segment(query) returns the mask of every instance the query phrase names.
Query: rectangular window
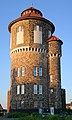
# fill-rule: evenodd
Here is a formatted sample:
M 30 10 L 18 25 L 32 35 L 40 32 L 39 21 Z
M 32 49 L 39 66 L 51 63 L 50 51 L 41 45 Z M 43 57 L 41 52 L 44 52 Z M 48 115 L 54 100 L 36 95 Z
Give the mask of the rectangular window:
M 17 109 L 21 109 L 21 101 L 17 101 Z
M 34 30 L 37 30 L 37 26 L 34 26 Z
M 21 94 L 24 94 L 25 90 L 24 92 L 24 87 L 26 86 L 22 85 L 21 86 Z
M 42 31 L 42 27 L 39 27 L 39 31 Z
M 24 30 L 23 32 L 24 26 L 20 26 L 15 30 L 17 31 L 16 38 L 16 42 L 17 46 L 18 44 L 22 44 L 24 41 Z
M 51 93 L 55 92 L 54 91 L 53 88 L 50 89 Z
M 43 68 L 39 67 L 39 76 L 42 76 L 42 69 Z
M 17 95 L 21 94 L 20 93 L 20 85 L 18 85 L 17 88 Z
M 37 25 L 38 26 L 34 26 L 34 30 L 39 31 L 40 31 L 42 27 L 40 27 Z
M 21 68 L 18 68 L 18 77 L 21 76 Z
M 51 31 L 49 29 L 48 34 L 48 38 L 52 37 L 51 36 Z
M 19 31 L 22 31 L 22 26 L 19 26 Z
M 24 109 L 24 101 L 22 99 L 21 104 L 21 109 Z
M 42 44 L 42 27 L 36 26 L 34 28 L 34 43 L 37 43 Z
M 37 85 L 34 85 L 34 94 L 37 94 Z
M 37 108 L 38 106 L 38 102 L 36 100 L 34 103 L 34 108 Z
M 43 102 L 41 101 L 39 103 L 41 109 L 43 106 Z
M 34 76 L 37 76 L 37 67 L 34 67 Z
M 19 32 L 19 26 L 16 30 L 16 32 Z
M 53 82 L 53 75 L 50 75 L 50 82 Z
M 39 85 L 39 94 L 42 94 L 42 85 Z
M 25 74 L 25 70 L 23 66 L 22 68 L 22 76 L 26 75 Z

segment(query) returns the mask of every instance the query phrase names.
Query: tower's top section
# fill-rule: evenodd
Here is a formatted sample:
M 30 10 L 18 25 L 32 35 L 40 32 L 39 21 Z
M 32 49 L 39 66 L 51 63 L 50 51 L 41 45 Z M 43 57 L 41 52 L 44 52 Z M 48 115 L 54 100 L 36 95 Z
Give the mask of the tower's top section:
M 42 14 L 42 12 L 41 12 L 37 9 L 33 7 L 31 7 L 27 9 L 22 12 L 21 15 L 23 17 L 30 17 L 31 16 L 40 17 L 44 16 Z
M 51 36 L 48 40 L 48 42 L 54 41 L 58 41 L 61 42 L 61 46 L 63 43 L 60 39 L 55 36 Z
M 20 21 L 25 20 L 33 19 L 43 21 L 46 23 L 47 23 L 51 26 L 52 30 L 52 35 L 54 31 L 55 29 L 55 28 L 54 24 L 47 19 L 43 17 L 43 15 L 41 11 L 33 7 L 31 7 L 26 9 L 20 14 L 22 15 L 18 18 L 14 20 L 10 23 L 8 27 L 9 31 L 11 31 L 11 26 L 15 23 Z

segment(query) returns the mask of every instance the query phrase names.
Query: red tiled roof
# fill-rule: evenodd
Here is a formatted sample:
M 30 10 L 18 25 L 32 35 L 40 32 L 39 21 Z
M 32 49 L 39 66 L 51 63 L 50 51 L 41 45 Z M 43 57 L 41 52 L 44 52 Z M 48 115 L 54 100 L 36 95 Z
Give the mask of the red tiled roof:
M 20 17 L 26 18 L 24 17 L 37 17 L 42 18 L 44 17 L 39 14 L 31 13 L 27 13 L 29 14 L 26 14 Z
M 54 32 L 55 28 L 52 22 L 51 22 L 43 17 L 42 12 L 35 8 L 31 7 L 29 8 L 28 8 L 22 12 L 20 17 L 14 20 L 10 23 L 8 27 L 9 31 L 11 31 L 11 26 L 16 22 L 23 20 L 29 19 L 33 19 L 45 21 L 45 22 L 50 24 L 52 28 L 52 34 Z
M 21 13 L 21 16 L 24 16 L 27 14 L 29 15 L 29 13 L 27 13 L 24 15 L 24 13 L 28 11 L 29 12 L 30 9 L 32 14 L 34 10 L 36 12 L 32 15 L 39 14 L 41 16 L 43 16 L 41 12 L 42 11 L 40 11 L 37 9 L 33 7 L 29 7 L 31 8 L 28 8 Z M 37 12 L 39 13 L 36 13 Z
M 53 41 L 57 41 L 61 42 L 62 45 L 63 43 L 60 39 L 55 36 L 51 36 L 48 40 L 48 42 Z
M 61 40 L 55 36 L 52 36 L 48 39 L 51 40 Z

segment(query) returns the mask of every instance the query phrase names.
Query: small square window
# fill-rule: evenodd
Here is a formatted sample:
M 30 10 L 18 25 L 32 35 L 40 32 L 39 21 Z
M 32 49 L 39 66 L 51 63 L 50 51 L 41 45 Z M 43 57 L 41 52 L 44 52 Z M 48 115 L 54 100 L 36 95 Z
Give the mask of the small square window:
M 53 45 L 49 44 L 49 48 L 50 47 Z
M 19 26 L 16 30 L 16 32 L 19 32 Z
M 29 10 L 29 13 L 31 13 L 31 10 Z
M 27 13 L 24 12 L 23 14 L 25 15 Z
M 26 11 L 26 15 L 28 12 L 29 11 Z
M 34 30 L 37 30 L 37 26 L 34 26 Z
M 34 9 L 33 12 L 34 13 L 35 13 Z

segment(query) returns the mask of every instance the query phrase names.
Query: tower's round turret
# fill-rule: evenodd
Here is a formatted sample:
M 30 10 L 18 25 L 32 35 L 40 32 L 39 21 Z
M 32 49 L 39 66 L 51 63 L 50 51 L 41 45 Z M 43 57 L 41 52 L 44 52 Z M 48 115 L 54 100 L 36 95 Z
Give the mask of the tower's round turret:
M 50 106 L 54 106 L 57 110 L 57 108 L 61 109 L 62 105 L 61 104 L 61 72 L 60 59 L 61 55 L 62 57 L 61 46 L 63 43 L 60 39 L 55 36 L 51 36 L 48 40 L 48 60 L 49 74 L 50 83 L 50 87 L 49 87 L 51 92 L 49 94 L 51 95 L 49 97 L 50 101 L 49 99 L 50 103 L 49 102 Z

